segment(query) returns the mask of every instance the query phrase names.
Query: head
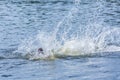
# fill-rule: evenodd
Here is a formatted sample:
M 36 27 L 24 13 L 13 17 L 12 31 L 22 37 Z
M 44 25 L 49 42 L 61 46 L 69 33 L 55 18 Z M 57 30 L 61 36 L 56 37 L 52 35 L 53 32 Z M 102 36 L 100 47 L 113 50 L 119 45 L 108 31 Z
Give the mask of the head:
M 38 51 L 39 52 L 43 51 L 43 49 L 41 48 L 39 48 Z
M 44 53 L 42 48 L 38 48 L 38 53 L 44 54 Z

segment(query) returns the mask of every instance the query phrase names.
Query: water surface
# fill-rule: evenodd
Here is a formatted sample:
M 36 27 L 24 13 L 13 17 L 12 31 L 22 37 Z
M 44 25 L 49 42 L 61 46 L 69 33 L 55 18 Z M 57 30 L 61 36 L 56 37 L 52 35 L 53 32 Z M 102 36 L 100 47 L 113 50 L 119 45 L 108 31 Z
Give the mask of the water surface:
M 1 0 L 0 3 L 0 60 L 0 80 L 62 80 L 75 80 L 79 79 L 86 80 L 120 80 L 120 42 L 120 1 L 118 0 L 90 0 L 92 1 L 86 0 L 76 0 L 76 4 L 71 0 Z M 60 47 L 70 40 L 74 40 L 71 38 L 77 39 L 80 43 L 87 43 L 83 47 L 76 44 L 80 44 L 79 43 L 75 43 L 76 46 L 71 46 L 78 50 L 82 50 L 87 53 L 87 56 L 83 54 L 78 56 L 65 56 L 51 60 L 31 60 L 23 58 L 19 52 L 23 54 L 32 50 L 42 45 L 46 50 L 51 48 L 56 50 L 56 48 Z M 99 47 L 98 51 L 91 50 L 92 46 L 94 49 L 93 45 L 87 44 L 88 43 L 94 43 L 95 46 Z M 58 41 L 60 46 L 56 47 L 57 42 L 48 42 L 51 36 L 55 41 Z M 94 52 L 98 54 L 93 56 L 88 55 L 90 52 Z M 41 39 L 41 35 L 43 35 L 42 40 L 38 41 Z M 18 51 L 17 54 L 13 52 Z M 43 45 L 48 44 L 50 45 Z M 39 41 L 44 41 L 42 42 Z M 72 45 L 74 44 L 69 44 Z

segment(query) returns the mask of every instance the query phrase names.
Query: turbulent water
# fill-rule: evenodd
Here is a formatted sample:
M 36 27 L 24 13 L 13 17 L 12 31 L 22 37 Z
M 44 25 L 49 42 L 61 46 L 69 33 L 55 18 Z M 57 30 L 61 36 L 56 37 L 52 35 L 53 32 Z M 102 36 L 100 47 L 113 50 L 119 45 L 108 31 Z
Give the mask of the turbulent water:
M 120 80 L 120 61 L 119 63 L 120 57 L 120 0 L 1 0 L 0 3 L 0 61 L 0 80 L 34 80 L 32 79 L 39 80 L 74 80 L 78 79 L 87 80 Z M 42 48 L 44 54 L 38 53 L 38 48 Z

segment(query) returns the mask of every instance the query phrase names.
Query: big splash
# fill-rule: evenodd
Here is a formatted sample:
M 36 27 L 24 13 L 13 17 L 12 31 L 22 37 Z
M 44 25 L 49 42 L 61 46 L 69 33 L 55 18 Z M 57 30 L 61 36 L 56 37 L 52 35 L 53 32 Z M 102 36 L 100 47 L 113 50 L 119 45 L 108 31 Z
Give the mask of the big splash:
M 105 23 L 103 18 L 101 17 L 101 13 L 104 9 L 103 1 L 97 2 L 94 4 L 90 3 L 92 7 L 88 9 L 86 6 L 80 7 L 82 0 L 75 0 L 75 4 L 73 7 L 68 13 L 58 24 L 53 31 L 49 32 L 48 32 L 44 30 L 38 31 L 38 34 L 35 36 L 28 39 L 23 40 L 21 44 L 19 45 L 17 50 L 14 52 L 21 54 L 21 56 L 27 59 L 33 60 L 36 59 L 54 59 L 61 56 L 92 56 L 97 54 L 98 56 L 100 53 L 107 52 L 111 52 L 120 51 L 120 28 L 118 27 L 109 26 Z M 44 53 L 45 54 L 39 54 L 38 51 L 39 48 L 42 48 Z

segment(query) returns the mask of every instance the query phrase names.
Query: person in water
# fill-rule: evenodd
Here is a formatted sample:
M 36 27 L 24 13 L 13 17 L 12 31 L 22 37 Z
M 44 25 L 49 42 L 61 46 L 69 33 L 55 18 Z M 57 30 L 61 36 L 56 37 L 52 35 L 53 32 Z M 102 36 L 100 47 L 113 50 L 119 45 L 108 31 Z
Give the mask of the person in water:
M 43 49 L 42 48 L 38 48 L 38 52 L 40 55 L 40 53 L 44 54 Z

